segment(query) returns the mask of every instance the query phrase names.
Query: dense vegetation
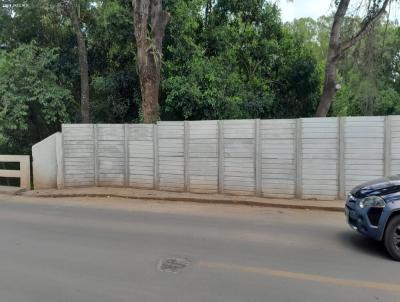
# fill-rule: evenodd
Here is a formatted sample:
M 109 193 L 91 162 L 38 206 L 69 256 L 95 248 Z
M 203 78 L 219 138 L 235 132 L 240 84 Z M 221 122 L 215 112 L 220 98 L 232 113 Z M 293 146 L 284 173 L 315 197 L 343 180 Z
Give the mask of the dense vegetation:
M 161 120 L 183 120 L 245 118 L 288 118 L 313 116 L 321 94 L 332 16 L 325 16 L 318 19 L 301 19 L 285 24 L 280 20 L 280 11 L 274 3 L 260 0 L 165 0 L 164 5 L 170 16 L 163 44 L 160 103 Z M 0 146 L 3 152 L 28 153 L 31 145 L 59 129 L 62 122 L 80 122 L 80 78 L 77 41 L 71 19 L 61 12 L 53 0 L 0 0 Z M 136 64 L 136 51 L 131 0 L 80 0 L 79 15 L 87 44 L 90 93 L 90 117 L 92 122 L 141 122 L 140 87 Z M 336 96 L 329 114 L 334 116 L 361 115 L 400 114 L 400 30 L 397 24 L 383 19 L 372 29 L 367 37 L 353 48 L 339 64 L 338 76 L 341 87 Z M 346 18 L 346 25 L 350 31 L 357 18 Z

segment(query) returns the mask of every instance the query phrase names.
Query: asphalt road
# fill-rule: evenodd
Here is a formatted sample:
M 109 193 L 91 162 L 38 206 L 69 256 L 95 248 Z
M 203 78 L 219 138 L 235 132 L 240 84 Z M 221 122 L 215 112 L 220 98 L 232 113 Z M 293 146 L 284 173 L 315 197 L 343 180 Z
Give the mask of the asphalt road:
M 237 302 L 281 302 L 400 301 L 400 264 L 389 259 L 382 246 L 355 233 L 347 227 L 342 214 L 325 212 L 258 208 L 235 206 L 145 202 L 121 200 L 50 200 L 31 200 L 0 197 L 0 302 L 60 302 L 67 301 L 90 302 L 117 302 L 121 301 L 154 302 Z M 185 266 L 177 273 L 160 271 L 160 260 L 174 257 L 186 260 Z M 163 268 L 172 268 L 164 263 Z

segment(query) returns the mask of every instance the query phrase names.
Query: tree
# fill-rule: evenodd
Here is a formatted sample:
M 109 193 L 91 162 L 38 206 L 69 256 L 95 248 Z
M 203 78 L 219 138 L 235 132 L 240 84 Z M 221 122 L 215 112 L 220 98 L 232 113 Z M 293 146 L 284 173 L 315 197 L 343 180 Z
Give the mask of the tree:
M 323 117 L 327 115 L 334 97 L 337 91 L 336 76 L 338 62 L 342 59 L 346 52 L 350 49 L 366 35 L 371 28 L 380 18 L 385 12 L 387 7 L 391 0 L 369 0 L 368 3 L 366 15 L 360 24 L 360 28 L 352 35 L 349 38 L 345 39 L 343 31 L 343 24 L 345 20 L 346 13 L 349 7 L 350 0 L 340 0 L 338 4 L 337 9 L 334 16 L 332 28 L 331 28 L 329 45 L 325 70 L 325 76 L 323 89 L 320 101 L 316 113 L 316 117 Z
M 9 52 L 0 51 L 0 131 L 3 144 L 2 149 L 8 152 L 27 154 L 33 144 L 47 137 L 60 129 L 60 123 L 69 121 L 70 114 L 75 108 L 71 92 L 67 89 L 60 86 L 60 80 L 54 69 L 58 57 L 57 50 L 39 47 L 34 44 L 24 44 Z
M 303 42 L 306 47 L 312 51 L 313 56 L 317 61 L 320 68 L 324 69 L 325 64 L 326 60 L 329 41 L 329 35 L 331 27 L 332 21 L 332 17 L 322 16 L 315 20 L 311 18 L 304 18 L 296 19 L 289 23 L 286 23 L 285 25 L 291 33 L 301 41 Z
M 145 115 L 145 122 L 158 120 L 158 110 L 162 120 L 191 120 L 245 118 L 289 118 L 313 116 L 321 95 L 329 41 L 334 15 L 317 19 L 302 19 L 283 24 L 277 5 L 267 0 L 169 0 L 159 1 L 147 0 L 147 17 L 137 18 L 132 16 L 132 5 L 143 5 L 144 1 L 117 0 L 0 0 L 0 66 L 1 103 L 0 150 L 29 151 L 26 147 L 57 130 L 64 121 L 81 122 L 81 71 L 79 59 L 78 35 L 86 48 L 86 61 L 91 70 L 87 80 L 90 91 L 90 122 L 122 123 L 142 121 L 141 114 Z M 400 29 L 398 23 L 389 21 L 370 23 L 364 37 L 343 53 L 337 61 L 336 72 L 337 81 L 342 87 L 335 96 L 332 105 L 332 115 L 399 114 L 398 99 L 400 95 Z M 365 22 L 357 15 L 351 16 L 351 4 L 340 28 L 340 46 L 355 36 Z M 381 9 L 384 0 L 375 0 Z M 153 102 L 141 102 L 141 97 Z M 70 12 L 71 6 L 75 15 L 74 19 Z M 368 10 L 375 14 L 378 8 Z M 159 29 L 152 24 L 162 24 Z M 78 18 L 78 26 L 72 24 Z
M 400 47 L 399 31 L 398 24 L 389 20 L 387 22 L 378 24 L 372 28 L 368 36 L 355 46 L 338 65 L 338 81 L 342 87 L 335 96 L 332 106 L 332 114 L 336 116 L 359 115 L 385 115 L 398 114 L 400 109 L 399 98 L 400 100 L 400 90 L 398 85 L 399 75 L 399 68 L 396 64 Z
M 166 29 L 170 16 L 162 7 L 162 0 L 132 0 L 134 20 L 134 27 L 137 49 L 137 62 L 140 84 L 142 103 L 143 122 L 147 123 L 153 123 L 159 119 L 159 95 L 161 76 L 162 44 Z
M 205 0 L 168 1 L 167 10 L 171 13 L 173 22 L 166 29 L 161 104 L 161 118 L 169 120 L 182 120 L 249 118 L 284 118 L 313 115 L 318 102 L 321 85 L 319 69 L 310 49 L 301 39 L 284 27 L 280 19 L 278 7 L 269 1 L 261 0 L 243 1 L 235 0 L 208 1 L 208 13 L 204 15 Z
M 63 0 L 62 3 L 64 7 L 65 11 L 69 16 L 75 33 L 78 47 L 79 65 L 80 72 L 81 108 L 81 118 L 83 123 L 90 123 L 90 104 L 89 75 L 88 56 L 85 33 L 82 28 L 82 24 L 80 16 L 80 0 Z
M 92 71 L 91 76 L 91 114 L 93 122 L 117 123 L 136 122 L 139 120 L 140 96 L 140 88 L 135 59 L 136 48 L 134 36 L 134 31 L 133 20 L 131 10 L 131 1 L 123 0 L 107 0 L 98 5 L 87 23 L 87 30 L 90 34 L 88 36 L 89 62 Z

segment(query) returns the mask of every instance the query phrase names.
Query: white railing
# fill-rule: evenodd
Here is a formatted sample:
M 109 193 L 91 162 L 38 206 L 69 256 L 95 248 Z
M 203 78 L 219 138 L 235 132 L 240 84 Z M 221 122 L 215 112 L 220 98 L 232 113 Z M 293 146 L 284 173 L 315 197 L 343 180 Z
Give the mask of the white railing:
M 17 170 L 0 169 L 0 177 L 20 178 L 20 188 L 25 189 L 30 189 L 31 185 L 30 176 L 30 157 L 27 155 L 0 155 L 0 163 L 5 162 L 14 162 L 19 163 L 21 169 Z

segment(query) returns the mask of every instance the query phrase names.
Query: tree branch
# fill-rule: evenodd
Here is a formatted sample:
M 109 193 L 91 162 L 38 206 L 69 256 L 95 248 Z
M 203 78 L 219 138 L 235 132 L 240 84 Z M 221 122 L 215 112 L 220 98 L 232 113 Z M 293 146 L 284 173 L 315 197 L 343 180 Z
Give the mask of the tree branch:
M 391 0 L 385 0 L 381 8 L 369 17 L 365 18 L 359 31 L 348 40 L 341 43 L 340 46 L 340 50 L 339 52 L 341 56 L 342 54 L 353 46 L 364 37 L 364 36 L 375 22 L 380 19 L 380 18 L 386 11 L 386 9 Z
M 350 0 L 342 0 L 340 2 L 336 12 L 334 16 L 334 20 L 333 22 L 330 36 L 329 47 L 328 61 L 333 60 L 336 58 L 338 51 L 340 47 L 340 34 L 345 15 L 349 6 Z

